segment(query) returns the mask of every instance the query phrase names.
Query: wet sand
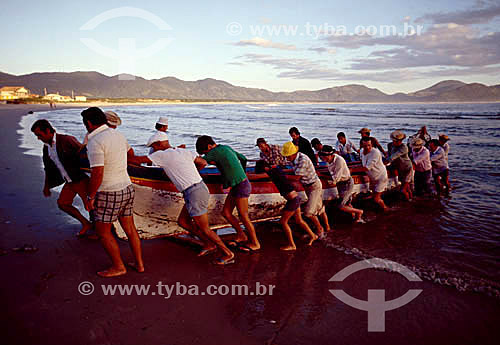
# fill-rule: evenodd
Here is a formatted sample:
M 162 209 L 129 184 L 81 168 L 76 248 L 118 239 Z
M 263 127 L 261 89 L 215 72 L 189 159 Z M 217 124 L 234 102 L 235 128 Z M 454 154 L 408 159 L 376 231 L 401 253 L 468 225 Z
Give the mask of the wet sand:
M 74 237 L 79 227 L 57 208 L 55 192 L 48 200 L 42 196 L 43 178 L 39 157 L 24 155 L 19 147 L 18 122 L 30 110 L 48 110 L 44 105 L 0 105 L 0 114 L 3 130 L 0 147 L 2 188 L 0 202 L 0 240 L 2 279 L 0 286 L 2 343 L 11 344 L 288 344 L 496 344 L 500 335 L 500 302 L 490 297 L 472 293 L 465 293 L 429 282 L 409 282 L 399 274 L 373 270 L 360 271 L 340 283 L 328 282 L 331 276 L 358 260 L 319 243 L 308 249 L 299 240 L 297 253 L 285 253 L 278 251 L 285 237 L 274 222 L 256 226 L 264 248 L 258 253 L 237 255 L 236 264 L 218 268 L 210 263 L 211 257 L 196 258 L 196 249 L 167 239 L 142 241 L 147 273 L 141 274 L 131 271 L 125 276 L 109 279 L 99 278 L 95 272 L 109 266 L 109 260 L 98 242 Z M 154 290 L 159 281 L 165 284 L 199 285 L 202 291 L 207 285 L 247 284 L 252 288 L 257 283 L 276 286 L 272 296 L 176 296 L 166 299 L 162 296 L 104 296 L 100 284 L 150 284 Z M 421 295 L 405 306 L 386 313 L 386 331 L 377 333 L 367 331 L 367 312 L 354 309 L 338 300 L 329 293 L 328 289 L 342 289 L 355 298 L 367 299 L 367 289 L 386 289 L 386 300 L 398 298 L 409 289 L 423 289 Z M 78 286 L 85 280 L 95 285 L 95 292 L 87 297 L 79 293 Z M 38 248 L 37 252 L 16 252 L 11 249 L 28 243 Z M 132 259 L 127 243 L 119 241 L 124 261 Z

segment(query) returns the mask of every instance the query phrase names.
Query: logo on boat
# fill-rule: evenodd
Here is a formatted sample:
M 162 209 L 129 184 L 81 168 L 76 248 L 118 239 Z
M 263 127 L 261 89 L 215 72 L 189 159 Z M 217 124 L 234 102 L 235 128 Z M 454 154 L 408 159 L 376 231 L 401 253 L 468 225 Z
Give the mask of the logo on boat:
M 389 301 L 385 301 L 385 290 L 381 289 L 368 289 L 368 300 L 363 300 L 357 299 L 351 296 L 342 290 L 333 289 L 329 290 L 337 299 L 350 306 L 359 310 L 363 310 L 368 312 L 368 332 L 385 332 L 385 312 L 399 308 L 409 303 L 421 293 L 423 289 L 410 289 L 404 295 Z M 412 271 L 406 267 L 398 263 L 388 260 L 377 258 L 371 259 L 363 260 L 355 263 L 343 269 L 330 278 L 329 281 L 341 282 L 351 275 L 362 270 L 371 268 L 388 270 L 392 272 L 397 272 L 404 276 L 408 281 L 415 282 L 423 281 Z
M 160 38 L 151 45 L 142 49 L 136 49 L 136 38 L 119 38 L 118 43 L 118 50 L 113 49 L 105 46 L 93 39 L 94 38 L 80 38 L 80 41 L 93 51 L 101 55 L 118 60 L 119 68 L 119 80 L 134 80 L 135 76 L 131 75 L 135 72 L 135 64 L 137 60 L 143 59 L 151 56 L 164 49 L 167 45 L 173 41 L 173 38 L 164 37 Z M 165 31 L 173 29 L 165 21 L 156 15 L 143 9 L 131 7 L 119 7 L 104 12 L 92 18 L 79 29 L 85 31 L 93 30 L 99 25 L 112 19 L 123 17 L 131 17 L 143 19 L 156 26 L 160 30 Z

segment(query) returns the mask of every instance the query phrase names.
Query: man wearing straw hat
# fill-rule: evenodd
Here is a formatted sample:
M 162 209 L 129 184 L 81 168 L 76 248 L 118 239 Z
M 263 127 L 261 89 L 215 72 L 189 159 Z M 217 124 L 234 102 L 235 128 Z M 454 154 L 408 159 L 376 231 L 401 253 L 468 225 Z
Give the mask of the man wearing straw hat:
M 320 239 L 324 237 L 324 232 L 330 231 L 330 227 L 323 203 L 323 195 L 322 184 L 317 174 L 312 161 L 306 154 L 299 152 L 299 148 L 292 142 L 286 142 L 283 146 L 281 154 L 291 163 L 295 174 L 302 184 L 306 193 L 308 200 L 304 208 L 304 215 L 310 219 L 314 224 Z M 324 229 L 318 218 L 319 215 L 324 223 L 325 227 Z
M 362 143 L 362 139 L 365 138 L 370 138 L 372 145 L 373 148 L 376 148 L 383 154 L 384 158 L 387 154 L 376 138 L 371 136 L 371 129 L 367 128 L 363 128 L 358 131 L 361 135 L 360 144 L 361 149 L 363 147 Z
M 413 161 L 415 165 L 415 195 L 421 195 L 424 193 L 431 194 L 431 183 L 432 167 L 430 157 L 430 153 L 428 149 L 424 146 L 425 142 L 422 138 L 415 138 L 412 143 L 412 155 Z
M 388 143 L 388 156 L 385 162 L 386 165 L 390 165 L 396 169 L 398 173 L 398 178 L 401 184 L 400 190 L 408 201 L 412 199 L 412 193 L 410 185 L 413 178 L 413 169 L 411 161 L 408 154 L 408 147 L 402 141 L 407 137 L 402 131 L 398 130 L 392 132 L 390 136 L 392 143 Z

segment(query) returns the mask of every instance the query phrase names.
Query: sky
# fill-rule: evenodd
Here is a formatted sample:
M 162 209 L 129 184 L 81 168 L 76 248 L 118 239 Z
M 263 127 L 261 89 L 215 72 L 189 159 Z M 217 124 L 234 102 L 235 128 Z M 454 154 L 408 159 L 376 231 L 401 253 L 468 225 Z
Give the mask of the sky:
M 111 76 L 126 72 L 149 80 L 172 76 L 183 80 L 218 79 L 239 86 L 267 89 L 273 91 L 314 90 L 350 84 L 361 84 L 389 93 L 418 91 L 443 80 L 453 79 L 490 85 L 500 84 L 500 0 L 426 0 L 412 1 L 374 0 L 331 1 L 258 0 L 250 1 L 123 1 L 42 1 L 26 0 L 22 2 L 3 2 L 0 14 L 1 41 L 0 72 L 18 75 L 40 72 L 96 71 Z

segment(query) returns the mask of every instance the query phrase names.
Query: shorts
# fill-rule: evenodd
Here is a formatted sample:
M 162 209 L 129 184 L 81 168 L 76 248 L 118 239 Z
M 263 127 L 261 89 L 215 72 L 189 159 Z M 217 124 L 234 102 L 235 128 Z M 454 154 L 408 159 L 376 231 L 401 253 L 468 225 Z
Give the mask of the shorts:
M 283 211 L 289 212 L 293 212 L 297 210 L 300 206 L 300 201 L 301 201 L 299 196 L 296 197 L 290 200 L 287 200 L 287 201 L 284 207 Z
M 407 183 L 411 183 L 413 178 L 413 168 L 408 169 L 410 170 L 398 170 L 398 179 L 402 184 Z
M 97 222 L 108 223 L 112 223 L 116 221 L 121 217 L 128 217 L 133 215 L 133 206 L 135 191 L 132 185 L 129 186 L 120 191 L 107 192 L 103 191 L 96 194 L 95 202 L 94 219 Z
M 354 188 L 354 182 L 352 178 L 352 177 L 348 180 L 339 182 L 336 184 L 340 200 L 339 208 L 347 205 L 350 203 Z
M 251 191 L 252 190 L 251 185 L 248 179 L 244 180 L 238 184 L 232 187 L 229 193 L 229 194 L 235 198 L 249 198 Z
M 305 216 L 309 217 L 321 214 L 325 211 L 323 204 L 323 193 L 322 184 L 319 179 L 312 184 L 304 187 L 308 200 L 304 208 L 304 212 Z
M 206 213 L 208 208 L 210 194 L 208 189 L 205 183 L 202 180 L 201 182 L 194 184 L 186 189 L 182 192 L 184 197 L 186 209 L 191 217 L 195 217 L 200 216 Z
M 388 178 L 386 177 L 384 177 L 377 180 L 370 180 L 370 189 L 375 193 L 380 193 L 384 192 L 386 188 L 388 183 Z

